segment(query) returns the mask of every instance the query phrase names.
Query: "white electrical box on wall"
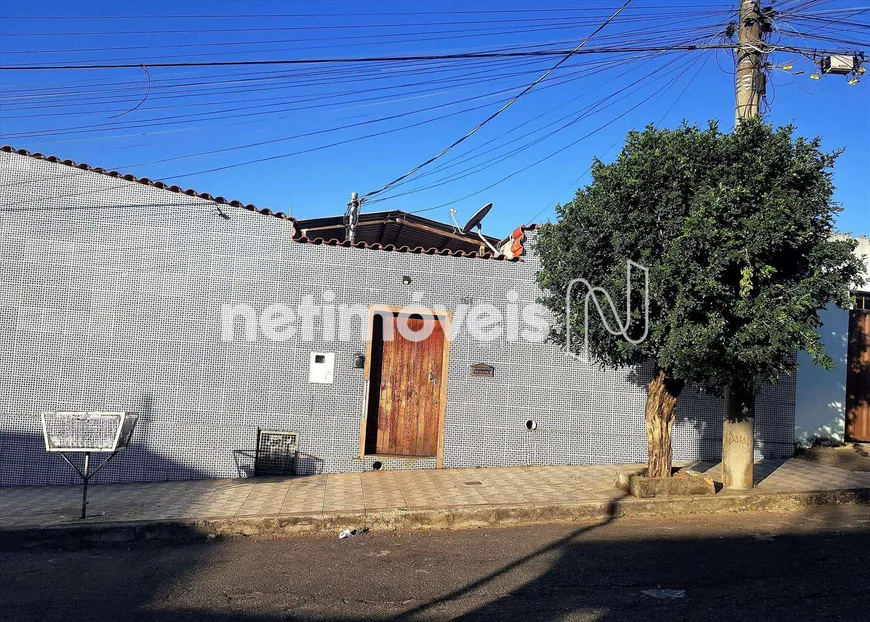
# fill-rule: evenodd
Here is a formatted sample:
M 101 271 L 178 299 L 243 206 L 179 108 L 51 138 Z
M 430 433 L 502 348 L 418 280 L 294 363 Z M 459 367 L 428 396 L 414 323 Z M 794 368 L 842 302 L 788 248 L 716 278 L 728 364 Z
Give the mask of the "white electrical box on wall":
M 325 383 L 329 384 L 333 383 L 335 353 L 311 352 L 310 358 L 309 383 Z

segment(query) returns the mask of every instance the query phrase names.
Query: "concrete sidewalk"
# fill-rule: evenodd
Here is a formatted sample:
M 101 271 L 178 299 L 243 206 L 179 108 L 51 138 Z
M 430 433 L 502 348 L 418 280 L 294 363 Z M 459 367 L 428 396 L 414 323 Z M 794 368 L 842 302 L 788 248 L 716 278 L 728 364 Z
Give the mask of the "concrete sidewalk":
M 62 528 L 131 525 L 179 525 L 204 531 L 228 533 L 302 533 L 368 525 L 390 528 L 453 527 L 574 520 L 626 513 L 658 514 L 777 509 L 821 503 L 861 501 L 870 490 L 870 472 L 855 472 L 796 459 L 759 462 L 756 467 L 757 488 L 745 493 L 723 492 L 708 497 L 676 497 L 647 500 L 628 498 L 614 484 L 618 472 L 640 471 L 644 465 L 614 465 L 386 471 L 319 475 L 289 478 L 229 479 L 138 484 L 92 485 L 89 494 L 89 519 L 79 520 L 81 488 L 70 486 L 0 488 L 0 528 L 4 533 Z M 711 463 L 691 463 L 692 468 L 719 480 L 720 466 Z

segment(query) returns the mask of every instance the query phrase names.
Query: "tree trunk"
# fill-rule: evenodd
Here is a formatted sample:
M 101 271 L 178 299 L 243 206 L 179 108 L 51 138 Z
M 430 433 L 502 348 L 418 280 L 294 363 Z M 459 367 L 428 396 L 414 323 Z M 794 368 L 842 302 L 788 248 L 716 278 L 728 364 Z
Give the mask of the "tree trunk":
M 668 377 L 664 371 L 659 371 L 653 380 L 649 383 L 645 414 L 648 443 L 648 465 L 647 476 L 652 477 L 671 477 L 672 461 L 672 451 L 671 438 L 677 399 L 684 386 L 684 382 Z
M 754 484 L 754 424 L 755 398 L 752 392 L 736 386 L 726 386 L 724 396 L 724 404 L 725 416 L 723 424 L 722 467 L 723 486 L 727 489 L 738 490 L 747 490 L 752 488 Z

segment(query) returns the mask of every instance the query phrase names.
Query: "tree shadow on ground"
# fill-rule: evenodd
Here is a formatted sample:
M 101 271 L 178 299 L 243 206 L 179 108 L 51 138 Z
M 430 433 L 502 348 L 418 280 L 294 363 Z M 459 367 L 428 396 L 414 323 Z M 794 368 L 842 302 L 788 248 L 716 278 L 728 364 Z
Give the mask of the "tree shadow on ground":
M 637 619 L 782 620 L 859 619 L 867 589 L 862 556 L 870 547 L 870 532 L 860 529 L 801 533 L 802 526 L 821 519 L 796 513 L 789 521 L 800 528 L 785 536 L 765 529 L 766 515 L 758 515 L 743 529 L 725 528 L 688 535 L 685 525 L 668 533 L 665 519 L 653 530 L 625 523 L 633 537 L 622 537 L 623 524 L 611 517 L 598 524 L 577 529 L 533 527 L 465 532 L 440 532 L 340 541 L 335 538 L 262 542 L 246 539 L 204 543 L 202 537 L 175 545 L 149 543 L 68 551 L 28 551 L 0 553 L 0 600 L 7 620 L 150 620 L 167 619 L 202 622 L 295 620 L 436 619 L 488 620 Z M 685 590 L 685 596 L 661 599 L 646 594 L 648 590 Z M 830 508 L 824 518 L 831 520 L 849 508 Z M 379 555 L 384 547 L 394 547 L 395 559 Z M 415 570 L 426 567 L 433 572 L 415 576 Z
M 5 486 L 77 485 L 81 483 L 80 478 L 58 453 L 46 451 L 44 437 L 34 434 L 0 431 L 0 489 Z M 142 443 L 137 443 L 134 435 L 134 443 L 127 449 L 118 453 L 94 478 L 92 483 L 117 482 L 121 483 L 158 481 L 207 479 L 212 477 L 207 473 L 154 451 Z M 92 463 L 94 468 L 110 454 L 97 452 L 92 454 Z M 82 452 L 72 452 L 68 454 L 77 466 L 82 467 Z M 143 472 L 149 472 L 151 477 L 142 477 Z
M 516 620 L 529 619 L 549 621 L 578 618 L 600 620 L 650 619 L 659 620 L 730 620 L 763 619 L 776 620 L 861 619 L 857 605 L 865 596 L 866 582 L 854 574 L 859 558 L 848 547 L 870 545 L 870 536 L 867 532 L 821 536 L 808 535 L 724 537 L 714 538 L 655 538 L 636 541 L 600 541 L 574 537 L 563 543 L 561 557 L 546 573 L 497 599 L 454 618 L 460 620 Z M 783 565 L 798 570 L 796 579 L 783 580 Z
M 765 459 L 755 463 L 753 470 L 753 486 L 757 486 L 769 477 L 785 464 L 788 462 L 788 459 Z M 715 461 L 696 461 L 684 468 L 704 474 L 708 474 L 713 477 L 717 484 L 717 493 L 721 480 L 721 470 L 717 467 L 722 463 Z
M 870 444 L 853 442 L 838 446 L 830 446 L 820 445 L 801 450 L 796 453 L 796 458 L 805 461 L 820 465 L 833 467 L 851 471 L 866 472 L 870 471 Z

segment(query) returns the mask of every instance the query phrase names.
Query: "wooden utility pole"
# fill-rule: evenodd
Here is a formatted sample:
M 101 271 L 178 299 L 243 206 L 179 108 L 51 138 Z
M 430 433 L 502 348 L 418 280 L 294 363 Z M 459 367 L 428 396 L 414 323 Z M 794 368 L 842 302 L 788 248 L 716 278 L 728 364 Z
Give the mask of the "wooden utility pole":
M 722 450 L 722 472 L 723 484 L 726 489 L 747 490 L 754 487 L 754 398 L 743 388 L 728 386 L 725 390 Z M 735 85 L 736 112 L 735 127 L 744 121 L 759 115 L 760 102 L 765 92 L 765 76 L 763 68 L 765 54 L 762 36 L 762 17 L 759 0 L 741 0 L 739 12 L 739 23 Z
M 759 105 L 765 90 L 765 76 L 762 70 L 765 56 L 763 47 L 760 4 L 758 0 L 741 0 L 738 21 L 738 35 L 736 75 L 735 81 L 736 111 L 735 125 L 739 125 L 741 121 L 751 118 L 759 114 Z

